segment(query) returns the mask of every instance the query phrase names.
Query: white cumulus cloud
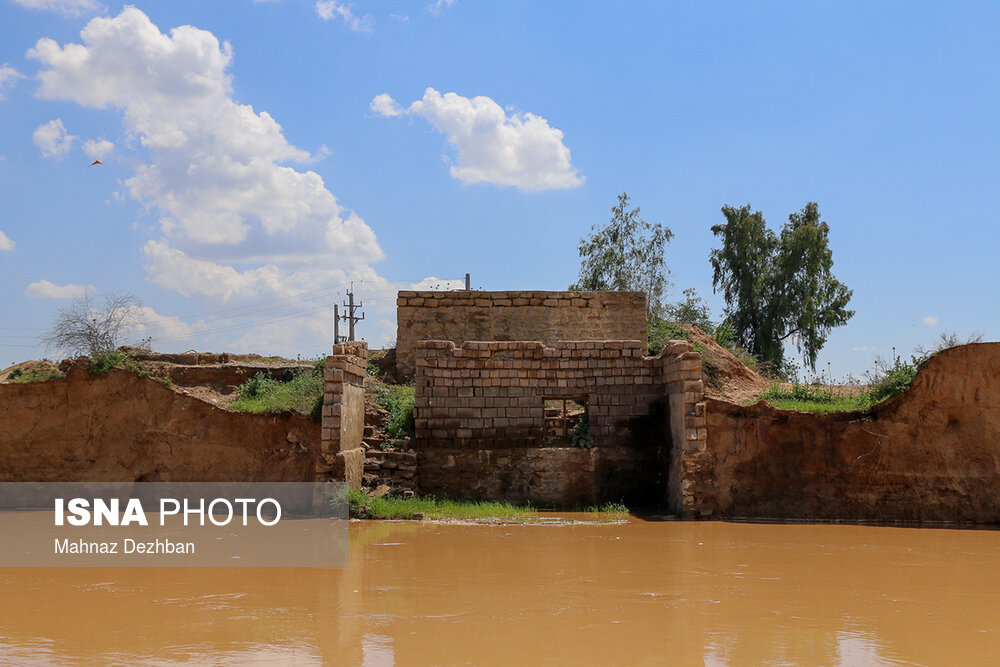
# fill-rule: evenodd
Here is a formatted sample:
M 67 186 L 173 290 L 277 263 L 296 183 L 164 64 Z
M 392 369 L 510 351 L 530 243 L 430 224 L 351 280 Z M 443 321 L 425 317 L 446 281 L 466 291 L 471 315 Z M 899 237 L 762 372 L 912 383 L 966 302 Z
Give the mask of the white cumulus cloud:
M 307 265 L 333 265 L 343 269 L 359 269 L 383 257 L 373 232 L 358 215 L 345 213 L 318 173 L 298 170 L 284 163 L 310 161 L 313 155 L 288 143 L 279 124 L 267 113 L 234 101 L 228 70 L 233 50 L 210 32 L 186 25 L 164 34 L 140 10 L 128 6 L 115 18 L 93 18 L 81 33 L 83 43 L 60 46 L 52 39 L 41 39 L 28 54 L 47 67 L 39 73 L 42 97 L 74 101 L 84 106 L 121 109 L 126 132 L 139 138 L 151 157 L 125 182 L 131 197 L 160 209 L 163 236 L 144 248 L 155 281 L 175 289 L 183 283 L 187 293 L 215 296 L 240 292 L 231 288 L 234 281 L 254 285 L 254 294 L 267 287 L 273 289 Z M 197 284 L 187 275 L 168 275 L 168 266 L 187 271 L 193 264 L 207 281 Z M 207 275 L 228 277 L 221 286 L 208 282 Z M 235 270 L 234 263 L 259 265 Z
M 15 242 L 8 237 L 3 231 L 0 231 L 0 251 L 5 252 L 14 250 L 16 246 Z
M 81 298 L 85 296 L 96 292 L 96 288 L 92 285 L 71 284 L 61 285 L 57 285 L 47 280 L 43 279 L 29 284 L 25 291 L 25 296 L 31 298 L 58 299 L 64 299 Z
M 114 149 L 114 142 L 102 139 L 100 140 L 88 140 L 84 143 L 83 148 L 84 153 L 89 157 L 93 159 L 100 159 L 110 154 Z
M 569 148 L 564 145 L 562 131 L 549 125 L 546 119 L 532 113 L 507 112 L 490 97 L 478 96 L 470 99 L 454 93 L 441 94 L 433 88 L 427 88 L 423 97 L 404 110 L 387 93 L 376 96 L 369 107 L 383 116 L 410 114 L 421 116 L 446 137 L 455 151 L 455 164 L 449 169 L 452 177 L 466 184 L 487 183 L 504 186 L 514 186 L 526 191 L 575 188 L 585 181 L 572 164 Z
M 166 339 L 172 341 L 190 340 L 198 331 L 205 328 L 205 324 L 201 322 L 191 324 L 177 317 L 160 314 L 151 307 L 145 306 L 130 306 L 129 310 L 135 313 L 137 324 L 134 331 L 140 337 L 150 336 L 154 342 L 159 339 Z
M 923 322 L 926 326 L 931 327 L 936 326 L 939 322 L 939 317 L 936 315 L 930 315 L 923 318 Z
M 76 16 L 85 13 L 101 9 L 102 5 L 94 0 L 14 0 L 15 3 L 27 8 L 33 9 L 54 11 L 67 16 Z
M 318 16 L 325 20 L 329 20 L 342 19 L 347 27 L 351 30 L 357 32 L 371 32 L 375 20 L 369 15 L 357 16 L 354 14 L 352 6 L 339 3 L 334 0 L 318 0 L 315 7 Z
M 60 159 L 66 156 L 77 138 L 75 135 L 68 134 L 60 118 L 38 126 L 32 136 L 34 144 L 40 149 L 43 156 L 49 158 L 56 158 Z
M 0 66 L 0 99 L 4 99 L 4 89 L 6 86 L 10 86 L 20 78 L 25 78 L 17 70 L 5 63 Z
M 402 115 L 407 112 L 400 107 L 390 95 L 383 93 L 375 96 L 370 104 L 370 109 L 380 115 L 387 117 L 393 117 Z
M 343 208 L 317 172 L 297 167 L 322 157 L 288 143 L 278 122 L 269 114 L 234 99 L 230 70 L 233 48 L 208 31 L 185 25 L 163 33 L 141 10 L 127 5 L 118 16 L 94 18 L 81 30 L 81 43 L 60 44 L 49 38 L 40 39 L 27 55 L 41 63 L 39 96 L 121 113 L 124 132 L 139 143 L 138 159 L 128 159 L 135 173 L 124 182 L 128 195 L 159 215 L 158 231 L 141 247 L 149 277 L 159 285 L 205 302 L 209 310 L 215 302 L 247 303 L 274 298 L 283 299 L 357 279 L 379 279 L 371 264 L 384 258 L 374 233 L 359 215 Z M 311 343 L 309 328 L 290 323 L 282 352 Z M 214 347 L 229 345 L 233 338 L 211 339 Z

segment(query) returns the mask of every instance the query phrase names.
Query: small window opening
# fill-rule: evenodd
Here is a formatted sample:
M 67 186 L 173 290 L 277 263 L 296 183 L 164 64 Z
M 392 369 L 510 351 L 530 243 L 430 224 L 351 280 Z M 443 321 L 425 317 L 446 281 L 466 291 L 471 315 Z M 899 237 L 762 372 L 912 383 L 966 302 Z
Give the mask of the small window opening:
M 549 446 L 567 446 L 588 447 L 593 445 L 593 439 L 589 433 L 588 397 L 584 395 L 568 395 L 566 396 L 552 396 L 544 397 L 545 431 L 545 444 Z

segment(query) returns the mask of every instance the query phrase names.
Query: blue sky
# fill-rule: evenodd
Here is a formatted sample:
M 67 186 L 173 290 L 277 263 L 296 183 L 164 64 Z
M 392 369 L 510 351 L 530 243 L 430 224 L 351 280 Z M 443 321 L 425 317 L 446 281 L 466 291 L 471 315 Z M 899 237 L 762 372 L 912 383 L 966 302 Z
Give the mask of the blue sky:
M 855 319 L 833 333 L 818 362 L 838 376 L 867 369 L 874 353 L 904 352 L 947 331 L 1000 338 L 998 298 L 1000 235 L 991 216 L 1000 168 L 1000 7 L 994 3 L 562 3 L 268 1 L 138 2 L 128 7 L 95 0 L 0 0 L 0 366 L 45 354 L 36 341 L 71 294 L 125 290 L 141 297 L 155 347 L 318 355 L 330 345 L 330 307 L 353 282 L 366 314 L 358 332 L 376 346 L 394 339 L 394 290 L 472 275 L 473 286 L 488 289 L 563 289 L 577 278 L 579 238 L 607 220 L 618 193 L 627 191 L 646 219 L 666 224 L 676 233 L 667 253 L 675 293 L 693 286 L 719 316 L 725 304 L 712 290 L 708 256 L 722 205 L 751 203 L 777 229 L 792 212 L 815 200 L 830 228 L 836 276 L 854 290 Z

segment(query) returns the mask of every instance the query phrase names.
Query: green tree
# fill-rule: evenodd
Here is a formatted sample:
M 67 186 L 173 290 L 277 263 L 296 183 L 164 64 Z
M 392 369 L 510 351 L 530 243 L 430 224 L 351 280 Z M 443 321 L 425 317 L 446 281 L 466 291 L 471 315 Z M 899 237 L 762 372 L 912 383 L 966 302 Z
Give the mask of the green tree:
M 693 288 L 688 288 L 683 290 L 684 299 L 668 305 L 665 310 L 665 317 L 673 322 L 694 324 L 707 334 L 712 335 L 715 327 L 712 321 L 709 307 Z
M 629 208 L 630 198 L 625 192 L 618 196 L 618 204 L 611 209 L 612 217 L 606 226 L 599 228 L 595 225 L 589 238 L 580 240 L 579 253 L 582 259 L 578 279 L 569 289 L 581 291 L 641 291 L 647 294 L 647 307 L 649 315 L 659 315 L 663 310 L 663 298 L 670 284 L 668 280 L 669 271 L 665 259 L 665 249 L 673 235 L 669 228 L 659 223 L 650 223 L 639 217 L 640 207 Z
M 845 324 L 855 312 L 846 308 L 853 292 L 832 275 L 833 261 L 828 239 L 829 225 L 821 220 L 817 204 L 810 202 L 800 212 L 791 214 L 778 236 L 768 228 L 761 212 L 752 212 L 749 205 L 738 208 L 727 206 L 721 208 L 727 222 L 712 227 L 712 232 L 722 240 L 722 247 L 711 251 L 710 259 L 713 269 L 713 288 L 722 290 L 727 304 L 727 316 L 739 344 L 760 359 L 780 368 L 784 360 L 783 343 L 791 337 L 807 363 L 815 370 L 816 359 L 832 328 Z

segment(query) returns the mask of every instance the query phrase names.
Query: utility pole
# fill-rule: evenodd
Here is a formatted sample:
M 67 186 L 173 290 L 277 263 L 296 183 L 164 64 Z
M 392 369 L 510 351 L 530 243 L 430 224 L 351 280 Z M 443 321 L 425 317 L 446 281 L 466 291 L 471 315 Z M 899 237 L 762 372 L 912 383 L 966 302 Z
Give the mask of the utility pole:
M 342 318 L 349 323 L 349 332 L 347 340 L 351 341 L 355 340 L 355 323 L 365 319 L 364 314 L 359 317 L 355 315 L 356 310 L 362 307 L 363 303 L 354 304 L 353 283 L 352 281 L 351 286 L 351 291 L 348 291 L 349 303 L 343 305 L 348 308 L 347 314 Z
M 339 334 L 339 322 L 341 318 L 338 309 L 338 305 L 334 303 L 333 310 L 334 344 L 342 342 L 342 338 Z

